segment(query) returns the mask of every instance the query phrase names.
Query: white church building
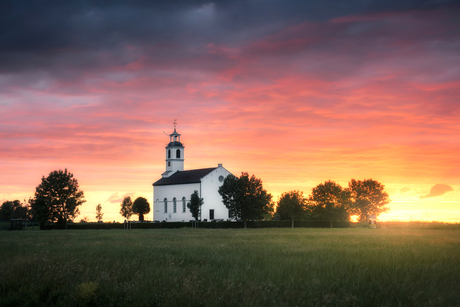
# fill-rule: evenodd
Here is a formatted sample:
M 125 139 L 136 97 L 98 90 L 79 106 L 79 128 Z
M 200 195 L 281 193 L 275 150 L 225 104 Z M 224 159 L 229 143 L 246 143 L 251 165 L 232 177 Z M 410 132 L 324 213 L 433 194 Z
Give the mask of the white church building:
M 154 204 L 153 217 L 153 221 L 189 221 L 194 219 L 187 206 L 191 196 L 196 190 L 203 201 L 199 219 L 203 221 L 224 220 L 229 219 L 229 212 L 223 203 L 221 195 L 218 193 L 218 189 L 223 183 L 225 177 L 232 174 L 220 164 L 216 167 L 191 170 L 184 171 L 184 160 L 185 156 L 184 147 L 180 140 L 181 135 L 176 132 L 176 123 L 174 123 L 174 132 L 169 135 L 170 141 L 166 148 L 166 171 L 162 174 L 162 178 L 153 183 Z

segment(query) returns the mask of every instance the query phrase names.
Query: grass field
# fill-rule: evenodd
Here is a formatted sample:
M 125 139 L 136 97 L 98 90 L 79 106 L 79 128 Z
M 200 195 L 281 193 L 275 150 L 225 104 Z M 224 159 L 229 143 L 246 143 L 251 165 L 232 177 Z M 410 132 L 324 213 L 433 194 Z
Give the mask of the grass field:
M 265 306 L 460 306 L 460 230 L 402 229 L 374 229 L 358 228 L 336 229 L 164 229 L 150 230 L 4 231 L 0 233 L 0 306 Z

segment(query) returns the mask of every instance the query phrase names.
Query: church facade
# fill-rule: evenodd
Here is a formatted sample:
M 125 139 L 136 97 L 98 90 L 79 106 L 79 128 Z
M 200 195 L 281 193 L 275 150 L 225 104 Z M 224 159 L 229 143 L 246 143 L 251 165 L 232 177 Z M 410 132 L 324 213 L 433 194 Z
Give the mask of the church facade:
M 222 198 L 218 192 L 219 187 L 223 184 L 224 179 L 231 173 L 220 164 L 215 167 L 191 170 L 184 170 L 184 160 L 185 148 L 180 139 L 180 135 L 176 130 L 176 124 L 174 124 L 174 132 L 169 135 L 170 141 L 166 147 L 166 171 L 162 174 L 162 178 L 153 183 L 153 198 L 154 200 L 153 221 L 185 221 L 194 220 L 187 206 L 190 201 L 190 197 L 196 190 L 203 201 L 200 214 L 200 220 L 204 221 L 221 220 L 225 220 L 229 219 L 229 211 L 222 202 Z

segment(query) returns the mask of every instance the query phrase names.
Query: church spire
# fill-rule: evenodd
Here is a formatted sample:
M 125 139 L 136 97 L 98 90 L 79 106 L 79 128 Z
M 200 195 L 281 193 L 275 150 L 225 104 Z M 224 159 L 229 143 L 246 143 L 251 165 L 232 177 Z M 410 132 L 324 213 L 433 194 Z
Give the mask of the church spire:
M 180 140 L 180 134 L 176 132 L 177 120 L 175 119 L 173 124 L 174 126 L 174 132 L 171 134 L 169 134 L 170 140 L 166 147 L 166 171 L 162 175 L 163 178 L 168 177 L 178 171 L 184 171 L 184 147 Z

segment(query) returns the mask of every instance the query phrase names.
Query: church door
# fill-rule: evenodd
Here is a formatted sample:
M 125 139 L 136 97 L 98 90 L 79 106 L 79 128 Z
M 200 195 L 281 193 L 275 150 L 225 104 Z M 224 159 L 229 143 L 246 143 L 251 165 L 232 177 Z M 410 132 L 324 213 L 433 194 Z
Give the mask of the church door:
M 209 219 L 212 220 L 214 219 L 214 209 L 210 209 L 209 214 Z

